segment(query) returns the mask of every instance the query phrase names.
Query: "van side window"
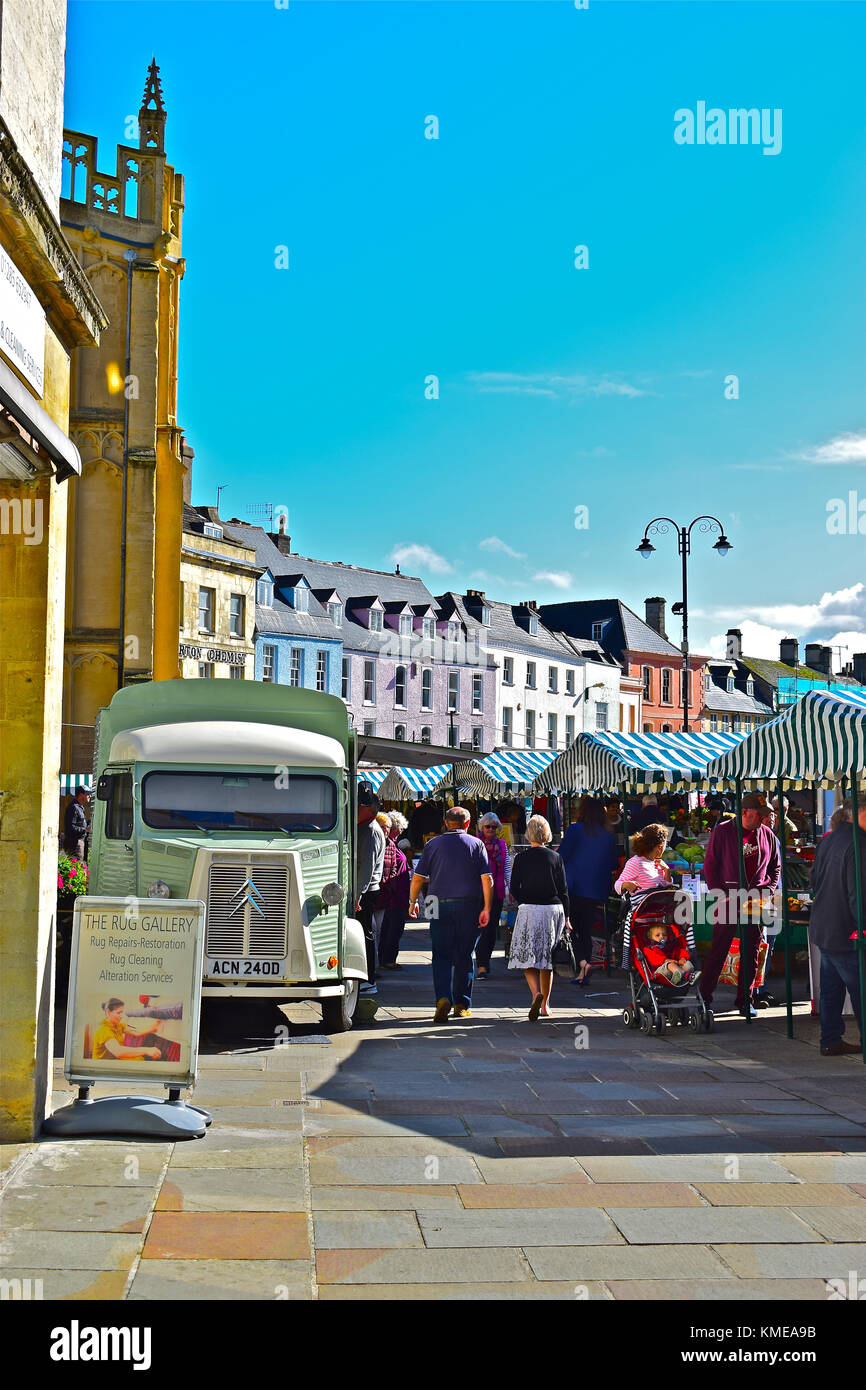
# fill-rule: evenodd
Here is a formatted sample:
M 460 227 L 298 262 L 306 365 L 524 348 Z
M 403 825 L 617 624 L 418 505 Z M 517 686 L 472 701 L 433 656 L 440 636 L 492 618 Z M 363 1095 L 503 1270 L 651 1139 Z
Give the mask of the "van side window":
M 106 810 L 106 838 L 127 840 L 132 836 L 133 826 L 132 773 L 119 773 L 113 775 L 111 794 Z

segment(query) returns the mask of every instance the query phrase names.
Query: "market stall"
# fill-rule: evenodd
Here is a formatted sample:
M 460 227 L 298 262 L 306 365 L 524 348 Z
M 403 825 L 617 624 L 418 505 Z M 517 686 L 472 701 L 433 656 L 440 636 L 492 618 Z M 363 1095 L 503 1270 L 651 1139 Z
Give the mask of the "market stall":
M 525 750 L 503 749 L 482 758 L 457 762 L 440 781 L 434 792 L 443 793 L 450 790 L 454 783 L 460 792 L 471 792 L 480 796 L 494 796 L 511 789 L 528 788 L 533 784 L 536 778 L 557 756 L 553 750 Z
M 428 797 L 434 794 L 436 786 L 447 775 L 450 780 L 451 768 L 444 763 L 427 768 L 399 766 L 391 767 L 376 789 L 380 800 L 397 802 L 412 801 Z
M 578 735 L 573 744 L 535 777 L 533 790 L 556 790 L 568 794 L 620 790 L 646 794 L 664 788 L 676 790 L 707 784 L 707 764 L 735 747 L 748 736 L 741 733 L 680 732 L 644 734 L 598 731 Z
M 866 691 L 840 690 L 809 692 L 775 720 L 763 725 L 733 749 L 713 760 L 706 771 L 721 785 L 734 785 L 739 806 L 743 787 L 771 786 L 781 808 L 785 788 L 814 787 L 833 787 L 850 796 L 855 825 L 866 794 Z M 790 969 L 791 927 L 786 825 L 782 815 L 777 830 L 782 848 L 782 901 L 787 993 L 788 1035 L 793 1036 Z M 859 836 L 853 835 L 857 914 L 857 926 L 861 1017 L 866 1018 L 866 942 L 863 935 L 862 885 L 865 868 L 859 848 Z M 863 1059 L 866 1064 L 866 1029 L 861 1036 Z

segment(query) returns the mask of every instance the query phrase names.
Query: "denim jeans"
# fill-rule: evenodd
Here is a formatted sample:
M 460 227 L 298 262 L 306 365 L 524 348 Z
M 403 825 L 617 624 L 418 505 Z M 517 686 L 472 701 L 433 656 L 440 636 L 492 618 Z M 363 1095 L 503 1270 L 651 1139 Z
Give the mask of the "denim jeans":
M 481 929 L 478 943 L 476 947 L 476 966 L 489 970 L 491 957 L 494 951 L 503 902 L 494 894 L 491 906 L 489 922 L 486 928 Z
M 841 1042 L 845 1029 L 842 1013 L 846 988 L 850 995 L 858 1024 L 862 1029 L 858 953 L 856 948 L 845 951 L 820 951 L 820 996 L 821 1048 Z
M 478 920 L 482 905 L 481 899 L 470 898 L 448 899 L 438 898 L 438 918 L 430 922 L 433 980 L 436 999 L 446 998 L 457 1008 L 470 1008 L 473 977 L 473 954 L 481 931 Z

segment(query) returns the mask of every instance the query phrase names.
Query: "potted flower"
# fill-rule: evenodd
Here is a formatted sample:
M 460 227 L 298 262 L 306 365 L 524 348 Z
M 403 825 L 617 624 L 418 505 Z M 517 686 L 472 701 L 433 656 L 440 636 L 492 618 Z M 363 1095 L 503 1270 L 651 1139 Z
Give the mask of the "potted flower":
M 66 1002 L 71 950 L 73 909 L 76 898 L 87 892 L 89 877 L 88 865 L 83 861 L 60 850 L 58 859 L 57 888 L 56 980 L 57 1002 L 62 1004 Z
M 71 911 L 74 906 L 75 898 L 87 892 L 89 872 L 86 862 L 61 851 L 58 858 L 57 891 L 57 901 L 58 911 Z

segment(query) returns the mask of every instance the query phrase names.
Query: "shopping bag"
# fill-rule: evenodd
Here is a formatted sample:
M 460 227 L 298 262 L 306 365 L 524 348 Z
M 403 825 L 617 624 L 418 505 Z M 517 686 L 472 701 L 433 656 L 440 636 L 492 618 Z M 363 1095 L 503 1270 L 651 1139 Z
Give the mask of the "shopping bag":
M 737 986 L 739 982 L 740 952 L 740 938 L 733 938 L 724 965 L 719 977 L 719 982 Z M 769 952 L 768 943 L 763 939 L 760 944 L 758 958 L 758 966 L 753 985 L 757 987 L 763 986 Z
M 556 975 L 566 975 L 570 978 L 574 976 L 576 969 L 576 963 L 572 938 L 572 932 L 570 926 L 566 925 L 561 936 L 552 949 L 551 962 Z

